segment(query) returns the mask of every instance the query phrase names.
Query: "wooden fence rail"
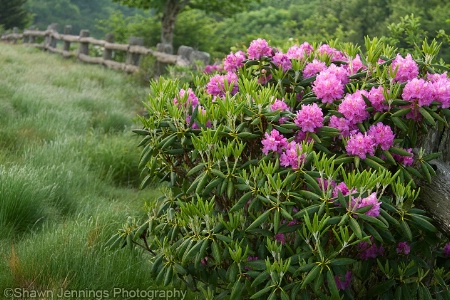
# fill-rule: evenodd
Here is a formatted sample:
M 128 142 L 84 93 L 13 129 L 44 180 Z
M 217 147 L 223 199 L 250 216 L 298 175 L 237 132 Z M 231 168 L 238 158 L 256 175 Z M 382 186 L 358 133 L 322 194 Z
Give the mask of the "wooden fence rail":
M 21 33 L 15 27 L 12 33 L 1 35 L 1 41 L 16 43 L 21 40 L 26 44 L 51 52 L 60 54 L 65 57 L 76 57 L 81 61 L 93 64 L 100 64 L 112 69 L 125 71 L 129 73 L 136 72 L 139 68 L 140 62 L 142 57 L 148 55 L 154 56 L 158 62 L 168 64 L 183 66 L 191 66 L 197 61 L 202 61 L 205 65 L 209 63 L 210 57 L 208 53 L 195 50 L 191 47 L 183 46 L 179 47 L 177 55 L 169 54 L 157 51 L 144 47 L 142 38 L 132 37 L 129 40 L 129 44 L 118 44 L 114 43 L 114 35 L 108 34 L 103 41 L 90 37 L 89 30 L 81 30 L 79 36 L 70 34 L 71 26 L 65 26 L 64 33 L 58 33 L 56 23 L 48 26 L 47 30 L 43 31 L 36 30 L 32 28 Z M 98 46 L 102 52 L 102 56 L 89 56 L 89 45 Z M 118 62 L 113 60 L 114 53 L 119 51 L 126 52 L 126 57 L 125 62 Z M 70 49 L 72 43 L 78 43 L 78 49 L 74 51 Z M 37 38 L 43 38 L 43 42 L 39 43 L 36 42 Z M 62 48 L 58 48 L 58 42 L 62 41 Z

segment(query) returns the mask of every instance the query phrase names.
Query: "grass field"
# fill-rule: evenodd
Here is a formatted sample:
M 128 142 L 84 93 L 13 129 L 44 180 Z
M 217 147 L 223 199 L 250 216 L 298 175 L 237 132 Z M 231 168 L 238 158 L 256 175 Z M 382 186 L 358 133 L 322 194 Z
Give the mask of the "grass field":
M 124 250 L 113 252 L 105 248 L 104 244 L 129 216 L 139 218 L 145 216 L 144 204 L 159 194 L 156 189 L 138 190 L 139 178 L 138 162 L 140 150 L 136 147 L 139 140 L 131 133 L 135 116 L 142 107 L 141 101 L 145 100 L 148 89 L 139 85 L 133 77 L 99 67 L 82 64 L 28 47 L 0 44 L 0 294 L 8 288 L 30 291 L 41 291 L 78 290 L 110 290 L 116 286 L 127 290 L 138 289 L 145 290 L 155 288 L 148 274 L 149 257 L 137 251 Z

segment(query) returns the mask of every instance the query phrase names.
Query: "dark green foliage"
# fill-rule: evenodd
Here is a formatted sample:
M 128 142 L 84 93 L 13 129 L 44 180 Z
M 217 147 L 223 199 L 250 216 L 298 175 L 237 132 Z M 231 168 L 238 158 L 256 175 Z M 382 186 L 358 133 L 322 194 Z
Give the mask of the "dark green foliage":
M 15 1 L 7 0 L 0 0 L 0 24 L 6 29 L 11 29 L 15 27 L 24 28 L 28 24 L 29 20 L 29 13 L 25 8 L 25 4 L 28 0 L 13 0 Z

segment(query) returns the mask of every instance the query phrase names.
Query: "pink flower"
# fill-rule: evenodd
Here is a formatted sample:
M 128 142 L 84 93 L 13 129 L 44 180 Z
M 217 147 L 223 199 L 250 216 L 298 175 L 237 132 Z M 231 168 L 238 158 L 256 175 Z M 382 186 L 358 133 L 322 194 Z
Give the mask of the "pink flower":
M 177 106 L 181 108 L 183 105 L 182 103 L 184 103 L 184 107 L 188 107 L 188 106 L 192 105 L 192 107 L 196 107 L 199 103 L 198 99 L 190 87 L 188 89 L 186 92 L 184 89 L 180 89 L 179 96 L 178 98 L 174 98 L 173 103 Z
M 364 207 L 371 205 L 373 206 L 365 213 L 366 215 L 374 217 L 378 217 L 380 214 L 380 208 L 381 202 L 378 201 L 375 191 L 372 194 L 365 198 L 355 198 L 354 200 L 354 204 L 358 209 Z
M 354 131 L 357 130 L 357 126 L 345 118 L 340 118 L 334 115 L 332 115 L 330 119 L 329 126 L 340 130 L 341 133 L 340 138 L 344 137 L 348 137 L 352 134 L 356 132 Z
M 410 54 L 407 54 L 406 58 L 404 58 L 399 54 L 397 54 L 396 58 L 392 61 L 391 68 L 393 72 L 398 66 L 398 70 L 394 79 L 395 81 L 402 82 L 406 82 L 413 79 L 417 77 L 419 73 L 419 68 L 416 62 L 415 62 Z
M 279 233 L 277 234 L 276 234 L 274 238 L 275 238 L 275 240 L 279 242 L 283 245 L 286 243 L 286 239 L 284 234 L 283 233 Z
M 224 97 L 227 91 L 225 82 L 227 82 L 227 86 L 232 90 L 230 91 L 232 95 L 236 94 L 238 90 L 238 78 L 236 74 L 230 72 L 224 75 L 217 74 L 212 77 L 207 85 L 207 93 L 211 95 L 220 97 Z
M 262 152 L 266 155 L 270 152 L 269 151 L 277 152 L 281 153 L 283 148 L 287 147 L 287 139 L 283 136 L 275 129 L 273 129 L 270 134 L 270 136 L 266 131 L 265 136 L 265 137 L 261 142 L 263 146 Z
M 341 276 L 336 275 L 334 278 L 336 283 L 337 288 L 340 290 L 345 290 L 350 286 L 352 279 L 352 273 L 349 269 L 349 271 L 347 271 L 345 275 L 345 279 L 341 280 Z
M 317 52 L 321 54 L 326 54 L 330 57 L 332 61 L 345 60 L 345 55 L 341 52 L 336 49 L 331 47 L 327 44 L 323 44 L 318 48 Z
M 392 155 L 395 160 L 399 163 L 405 166 L 411 166 L 414 162 L 414 158 L 412 150 L 412 148 L 408 148 L 410 149 L 403 149 L 405 150 L 411 154 L 411 156 L 404 156 L 397 154 L 393 153 Z
M 283 111 L 289 110 L 290 109 L 288 105 L 282 100 L 276 99 L 274 103 L 271 106 L 271 110 L 274 111 L 278 110 Z
M 320 107 L 315 103 L 307 105 L 302 105 L 301 109 L 297 113 L 294 122 L 298 127 L 300 127 L 303 132 L 314 132 L 316 128 L 323 127 L 323 113 Z
M 243 62 L 246 58 L 245 53 L 242 51 L 237 51 L 235 54 L 231 53 L 225 58 L 224 63 L 224 69 L 229 72 L 235 72 L 245 64 Z
M 450 106 L 450 79 L 445 76 L 445 77 L 433 77 L 433 81 L 429 83 L 432 87 L 433 94 L 432 98 L 441 103 L 443 109 L 444 108 L 449 108 Z
M 330 180 L 321 178 L 317 178 L 318 184 L 322 191 L 327 191 L 329 188 L 334 189 L 336 186 L 336 182 L 334 180 Z
M 355 74 L 360 70 L 368 69 L 367 68 L 362 62 L 358 53 L 355 58 L 347 65 L 348 73 L 353 75 L 354 74 Z
M 223 71 L 223 67 L 222 65 L 218 65 L 214 64 L 215 65 L 209 65 L 205 66 L 204 71 L 204 73 L 209 74 L 216 72 L 220 72 Z
M 445 257 L 450 257 L 450 242 L 449 242 L 444 246 L 443 251 L 443 253 Z
M 322 100 L 322 103 L 333 103 L 334 100 L 342 98 L 344 91 L 345 85 L 340 81 L 336 75 L 330 73 L 325 71 L 320 72 L 316 79 L 312 85 L 313 86 L 312 90 L 318 98 Z
M 298 169 L 300 166 L 300 164 L 304 161 L 305 155 L 304 153 L 301 153 L 301 145 L 297 144 L 295 141 L 291 141 L 293 142 L 288 143 L 284 152 L 281 154 L 280 159 L 280 165 L 284 167 L 288 167 L 289 166 L 294 169 Z
M 418 106 L 420 107 L 425 105 L 426 106 L 430 105 L 433 100 L 433 89 L 432 91 L 433 86 L 431 83 L 427 82 L 423 79 L 414 78 L 406 83 L 402 93 L 402 99 L 413 102 L 418 102 Z
M 303 76 L 304 78 L 308 78 L 313 76 L 327 69 L 325 62 L 320 61 L 320 60 L 315 59 L 310 63 L 306 64 L 306 65 L 303 70 Z
M 284 54 L 281 52 L 277 52 L 272 58 L 272 62 L 277 66 L 283 70 L 283 72 L 285 72 L 291 69 L 292 69 L 292 64 L 289 58 L 286 54 Z
M 375 150 L 374 143 L 372 137 L 367 135 L 368 134 L 363 135 L 362 133 L 356 133 L 358 134 L 351 135 L 348 141 L 347 140 L 346 150 L 349 155 L 359 156 L 361 159 L 365 159 L 367 154 L 369 154 L 373 157 Z
M 306 54 L 307 55 L 308 55 L 314 50 L 313 48 L 309 43 L 305 42 L 302 45 L 298 46 L 299 45 L 294 45 L 289 48 L 287 52 L 287 55 L 289 59 L 295 59 L 300 60 L 304 58 Z
M 370 243 L 365 241 L 361 242 L 358 244 L 359 256 L 362 260 L 367 260 L 371 258 L 375 258 L 379 255 L 383 255 L 384 253 L 384 248 L 383 246 L 377 247 L 377 245 L 373 242 L 373 238 L 372 238 Z
M 340 182 L 334 189 L 332 195 L 334 198 L 338 197 L 338 193 L 339 191 L 341 192 L 343 196 L 345 196 L 349 195 L 351 191 L 349 189 L 345 183 L 346 182 Z
M 368 131 L 368 135 L 372 137 L 376 145 L 381 147 L 382 150 L 389 150 L 393 145 L 395 136 L 390 126 L 382 124 L 381 122 L 371 126 Z
M 256 60 L 261 58 L 264 56 L 272 56 L 272 50 L 269 46 L 266 40 L 262 39 L 258 38 L 260 39 L 254 40 L 252 41 L 247 51 L 248 57 L 249 59 L 253 59 Z
M 348 75 L 349 75 L 348 71 L 345 67 L 341 66 L 336 66 L 335 64 L 331 64 L 324 72 L 329 72 L 327 73 L 334 74 L 343 84 L 347 84 L 349 81 Z
M 384 102 L 386 102 L 384 95 L 384 87 L 382 86 L 376 87 L 378 88 L 372 87 L 367 96 L 368 100 L 371 102 L 372 106 L 375 110 L 380 112 L 385 111 L 388 109 L 388 105 Z
M 403 254 L 408 255 L 410 252 L 410 247 L 408 243 L 408 242 L 404 241 L 406 242 L 399 242 L 397 246 L 396 251 L 399 254 Z
M 367 119 L 369 117 L 369 113 L 366 110 L 367 106 L 362 96 L 363 95 L 367 97 L 368 93 L 364 90 L 357 90 L 355 93 L 346 95 L 341 103 L 338 108 L 338 111 L 343 114 L 345 118 L 351 122 L 351 124 L 355 124 L 360 123 Z

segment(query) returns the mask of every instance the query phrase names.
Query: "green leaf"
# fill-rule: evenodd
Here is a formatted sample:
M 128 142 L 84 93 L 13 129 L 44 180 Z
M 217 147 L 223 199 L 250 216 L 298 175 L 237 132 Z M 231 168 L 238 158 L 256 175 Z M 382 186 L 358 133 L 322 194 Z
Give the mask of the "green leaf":
M 253 281 L 251 284 L 252 287 L 254 287 L 266 281 L 269 277 L 269 273 L 265 270 L 259 274 Z
M 349 258 L 336 258 L 331 260 L 330 263 L 331 266 L 341 266 L 346 265 L 353 264 L 356 260 Z
M 407 126 L 404 122 L 403 120 L 398 117 L 392 117 L 391 119 L 395 125 L 399 128 L 404 132 L 406 133 L 408 131 L 408 127 Z
M 261 290 L 260 290 L 251 296 L 250 299 L 256 299 L 260 298 L 264 295 L 268 293 L 272 288 L 272 286 L 268 286 L 266 287 Z M 267 276 L 268 278 L 268 273 Z M 252 285 L 253 287 L 253 282 Z M 234 298 L 229 298 L 232 299 Z
M 414 224 L 423 229 L 430 232 L 437 232 L 437 231 L 436 227 L 427 220 L 421 216 L 416 214 L 411 214 L 409 216 Z
M 380 295 L 391 289 L 395 284 L 395 279 L 388 279 L 390 280 L 383 281 L 380 283 L 374 286 L 368 291 L 368 295 L 372 298 L 377 295 Z
M 223 179 L 221 178 L 216 178 L 208 184 L 207 184 L 202 193 L 203 195 L 207 195 L 208 194 L 216 187 L 220 184 L 222 183 Z
M 391 115 L 391 117 L 401 117 L 409 113 L 412 109 L 413 108 L 402 108 L 404 109 L 400 109 Z
M 339 293 L 333 273 L 331 270 L 327 270 L 327 284 L 331 294 L 333 300 L 334 299 L 340 299 Z
M 271 211 L 272 210 L 267 210 L 256 219 L 246 230 L 247 231 L 251 231 L 251 230 L 256 228 L 260 226 L 261 224 L 267 220 Z
M 232 243 L 233 241 L 232 239 L 227 236 L 226 236 L 219 234 L 215 234 L 216 238 L 226 243 Z
M 436 124 L 434 119 L 424 107 L 420 107 L 419 110 L 420 114 L 425 118 L 430 125 L 435 126 Z
M 406 237 L 408 241 L 412 241 L 412 234 L 411 230 L 409 226 L 406 222 L 407 221 L 402 220 L 401 222 L 400 220 L 400 227 L 404 236 Z
M 304 288 L 319 276 L 321 271 L 321 267 L 318 265 L 317 265 L 313 267 L 311 271 L 309 271 L 309 272 L 305 278 L 301 286 L 302 290 Z
M 354 218 L 350 218 L 349 225 L 352 230 L 359 239 L 362 239 L 362 232 L 360 227 L 358 223 Z
M 370 158 L 366 158 L 365 160 L 364 158 L 364 163 L 368 165 L 370 167 L 379 171 L 381 171 L 386 168 L 377 162 Z
M 205 163 L 201 163 L 191 169 L 186 175 L 188 177 L 198 172 L 204 168 L 206 164 Z
M 238 295 L 242 294 L 243 288 L 246 286 L 239 280 L 237 280 L 233 286 L 231 292 L 230 299 L 238 299 Z
M 182 264 L 185 265 L 187 261 L 195 256 L 198 252 L 202 246 L 205 241 L 206 243 L 206 240 L 200 240 L 202 241 L 197 241 L 195 245 L 190 248 L 190 249 L 188 248 L 182 258 Z
M 301 190 L 297 192 L 302 196 L 307 199 L 314 200 L 320 200 L 321 198 L 320 196 L 315 193 L 314 193 L 310 191 L 305 190 Z
M 388 227 L 388 226 L 378 219 L 374 217 L 363 214 L 358 214 L 358 217 L 373 224 L 374 225 L 382 229 L 387 229 Z
M 245 206 L 245 204 L 249 201 L 253 194 L 251 191 L 246 193 L 236 202 L 236 203 L 230 210 L 230 212 L 233 212 L 238 210 Z

